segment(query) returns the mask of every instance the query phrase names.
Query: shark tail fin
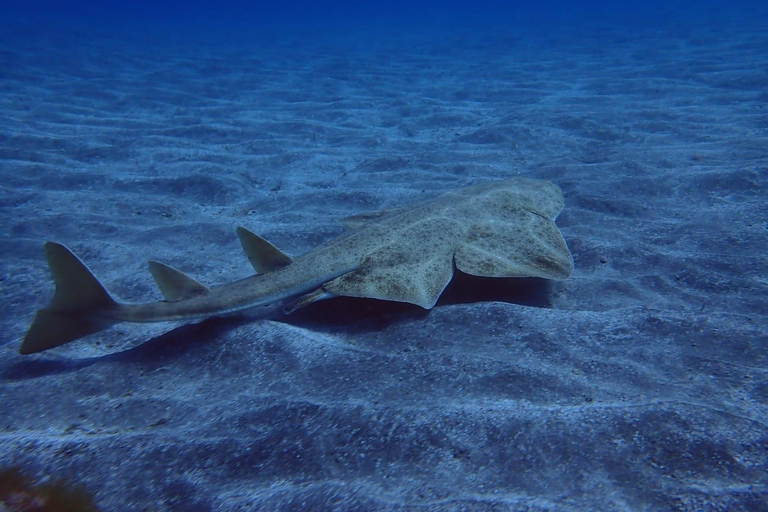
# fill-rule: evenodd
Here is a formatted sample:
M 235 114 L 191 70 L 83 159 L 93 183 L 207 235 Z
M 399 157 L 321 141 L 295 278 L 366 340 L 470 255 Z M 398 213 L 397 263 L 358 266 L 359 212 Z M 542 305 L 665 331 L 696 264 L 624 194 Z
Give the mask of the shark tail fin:
M 65 246 L 54 242 L 45 242 L 44 247 L 46 257 L 55 286 L 54 296 L 47 308 L 39 310 L 19 349 L 19 354 L 30 354 L 43 351 L 100 331 L 112 325 L 115 321 L 100 313 L 114 308 L 118 305 L 84 263 Z

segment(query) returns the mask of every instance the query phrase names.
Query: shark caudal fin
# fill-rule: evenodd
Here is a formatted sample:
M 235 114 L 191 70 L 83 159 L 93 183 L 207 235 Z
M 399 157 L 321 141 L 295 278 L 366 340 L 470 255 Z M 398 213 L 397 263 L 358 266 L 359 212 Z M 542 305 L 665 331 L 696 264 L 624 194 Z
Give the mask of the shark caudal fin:
M 48 307 L 37 311 L 35 318 L 19 349 L 19 354 L 30 354 L 43 351 L 100 331 L 112 325 L 114 321 L 97 313 L 116 307 L 117 304 L 83 262 L 65 246 L 54 242 L 45 242 L 44 247 L 45 253 L 55 286 L 54 296 Z

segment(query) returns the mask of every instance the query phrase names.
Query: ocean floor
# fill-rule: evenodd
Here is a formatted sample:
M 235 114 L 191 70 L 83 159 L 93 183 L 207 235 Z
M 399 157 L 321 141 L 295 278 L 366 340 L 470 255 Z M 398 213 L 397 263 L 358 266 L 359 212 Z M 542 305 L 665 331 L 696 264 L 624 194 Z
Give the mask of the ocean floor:
M 765 27 L 747 22 L 675 32 L 619 33 L 479 37 L 455 32 L 448 38 L 382 41 L 287 37 L 247 43 L 110 35 L 13 27 L 0 35 L 0 286 L 0 461 L 41 480 L 63 477 L 86 486 L 104 511 L 389 510 L 521 511 L 768 510 L 768 76 Z M 145 264 L 155 258 L 213 285 L 247 277 L 251 271 L 234 231 L 244 225 L 292 255 L 300 254 L 343 232 L 337 219 L 367 211 L 405 206 L 466 185 L 513 176 L 552 180 L 564 190 L 566 207 L 557 221 L 575 258 L 575 274 L 566 281 L 457 279 L 434 309 L 341 298 L 272 320 L 215 319 L 187 326 L 125 324 L 38 355 L 20 357 L 16 350 L 37 309 L 46 305 L 53 291 L 41 244 L 53 239 L 72 247 L 117 298 L 129 301 L 161 300 Z

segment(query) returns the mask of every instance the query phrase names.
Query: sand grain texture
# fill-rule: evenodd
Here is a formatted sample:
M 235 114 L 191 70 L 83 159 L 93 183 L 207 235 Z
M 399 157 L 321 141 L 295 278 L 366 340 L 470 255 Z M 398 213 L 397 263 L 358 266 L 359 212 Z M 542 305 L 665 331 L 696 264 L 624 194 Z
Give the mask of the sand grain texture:
M 0 200 L 2 305 L 0 359 L 0 461 L 21 465 L 41 479 L 69 473 L 93 491 L 100 506 L 111 511 L 361 510 L 564 511 L 599 510 L 766 510 L 768 492 L 768 243 L 767 42 L 762 28 L 746 24 L 690 31 L 673 40 L 668 34 L 496 40 L 395 47 L 273 41 L 253 47 L 163 44 L 105 38 L 96 44 L 87 34 L 3 32 L 0 41 Z M 52 238 L 75 250 L 115 295 L 128 301 L 159 299 L 144 262 L 157 258 L 212 285 L 247 276 L 250 267 L 239 249 L 234 227 L 242 224 L 295 256 L 342 232 L 338 219 L 363 212 L 407 205 L 471 183 L 514 176 L 553 180 L 564 190 L 566 207 L 557 221 L 575 258 L 575 276 L 559 283 L 474 280 L 458 282 L 432 311 L 347 299 L 322 303 L 284 322 L 209 321 L 162 334 L 167 326 L 124 326 L 31 358 L 15 354 L 35 309 L 45 305 L 52 291 L 40 247 Z

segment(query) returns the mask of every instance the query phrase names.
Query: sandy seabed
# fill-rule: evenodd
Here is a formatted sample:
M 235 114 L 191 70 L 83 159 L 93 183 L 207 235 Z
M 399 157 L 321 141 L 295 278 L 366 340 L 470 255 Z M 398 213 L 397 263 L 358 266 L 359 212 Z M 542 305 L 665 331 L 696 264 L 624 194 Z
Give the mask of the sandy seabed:
M 768 510 L 768 76 L 765 27 L 747 22 L 636 35 L 607 31 L 560 37 L 423 37 L 422 42 L 278 39 L 251 45 L 94 37 L 86 32 L 6 30 L 0 40 L 0 222 L 1 231 L 0 460 L 40 479 L 67 476 L 91 489 L 99 506 L 108 511 L 382 510 L 459 511 Z M 212 320 L 195 325 L 123 325 L 36 356 L 19 356 L 17 347 L 36 310 L 47 303 L 53 290 L 40 246 L 45 239 L 65 243 L 81 256 L 115 296 L 128 301 L 160 300 L 145 261 L 158 258 L 212 285 L 239 279 L 251 272 L 233 230 L 245 225 L 294 256 L 343 232 L 337 219 L 358 213 L 408 205 L 455 188 L 516 175 L 554 181 L 564 190 L 566 206 L 558 221 L 575 259 L 575 275 L 562 282 L 460 279 L 433 310 L 345 298 L 323 302 L 297 315 L 268 321 Z

